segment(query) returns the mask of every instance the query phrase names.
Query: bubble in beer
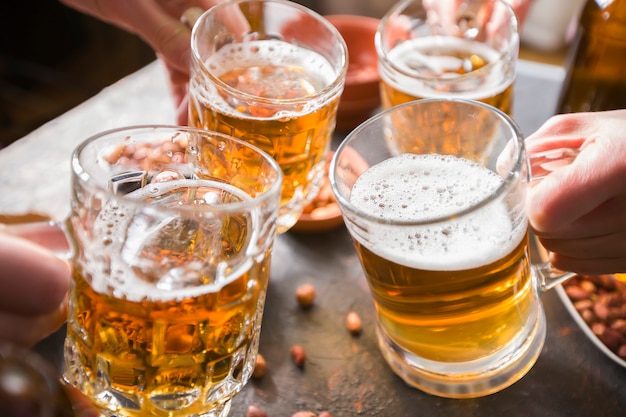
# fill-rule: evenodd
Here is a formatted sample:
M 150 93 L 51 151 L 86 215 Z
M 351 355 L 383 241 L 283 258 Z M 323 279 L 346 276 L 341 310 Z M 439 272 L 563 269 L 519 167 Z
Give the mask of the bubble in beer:
M 376 253 L 401 264 L 432 270 L 453 269 L 462 269 L 484 265 L 510 251 L 524 238 L 525 226 L 513 231 L 513 226 L 506 206 L 501 202 L 495 201 L 467 214 L 459 214 L 486 199 L 502 184 L 501 176 L 471 161 L 453 156 L 404 154 L 387 160 L 369 168 L 354 184 L 350 197 L 352 204 L 372 216 L 387 220 L 406 223 L 397 225 L 378 223 L 369 225 L 368 232 L 372 236 L 363 244 Z M 372 189 L 380 190 L 374 199 L 371 193 Z M 446 256 L 454 252 L 454 257 Z
M 241 256 L 233 252 L 228 257 L 221 253 L 225 250 L 221 232 L 226 222 L 245 234 L 251 233 L 248 229 L 253 219 L 231 216 L 226 219 L 201 211 L 191 215 L 181 217 L 172 212 L 150 209 L 151 204 L 178 209 L 200 205 L 213 206 L 250 200 L 250 196 L 230 185 L 208 180 L 175 180 L 152 184 L 124 196 L 126 204 L 112 204 L 102 209 L 93 227 L 94 234 L 100 237 L 97 247 L 85 251 L 87 256 L 92 258 L 87 264 L 93 270 L 84 270 L 92 280 L 91 285 L 97 293 L 108 293 L 133 301 L 145 299 L 162 301 L 198 295 L 214 291 L 231 282 L 247 270 L 252 262 L 242 248 Z M 132 203 L 133 199 L 140 202 L 142 208 Z
M 247 48 L 240 48 L 233 45 L 226 45 L 209 58 L 206 64 L 223 82 L 252 97 L 261 97 L 265 99 L 290 100 L 315 95 L 331 84 L 337 76 L 330 63 L 322 56 L 310 50 L 302 48 L 277 40 L 266 40 L 264 41 L 251 41 Z M 222 112 L 243 114 L 254 117 L 285 118 L 287 115 L 279 109 L 271 114 L 258 115 L 245 109 L 252 106 L 250 102 L 237 99 L 229 102 L 219 95 L 211 95 L 212 105 L 217 106 Z M 299 112 L 305 115 L 324 103 L 306 102 Z M 292 109 L 290 117 L 297 116 Z
M 459 38 L 452 36 L 433 36 L 413 39 L 401 43 L 389 51 L 387 59 L 400 69 L 402 73 L 389 77 L 385 71 L 380 72 L 383 81 L 397 90 L 414 97 L 436 97 L 454 92 L 456 96 L 471 99 L 483 99 L 487 97 L 494 96 L 506 89 L 512 80 L 500 67 L 500 53 L 486 44 L 468 39 Z M 489 72 L 489 76 L 483 76 L 479 70 L 488 65 L 492 65 L 495 69 Z M 445 83 L 430 83 L 427 78 L 440 79 L 447 79 Z M 473 77 L 467 77 L 465 75 L 476 72 Z

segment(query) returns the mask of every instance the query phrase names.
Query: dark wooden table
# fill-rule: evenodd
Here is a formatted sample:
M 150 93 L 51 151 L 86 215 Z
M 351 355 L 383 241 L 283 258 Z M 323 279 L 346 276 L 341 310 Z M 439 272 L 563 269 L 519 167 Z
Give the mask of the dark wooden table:
M 335 416 L 409 416 L 450 417 L 483 416 L 491 417 L 606 416 L 626 416 L 626 370 L 610 360 L 588 340 L 569 315 L 554 291 L 544 294 L 543 299 L 548 321 L 548 336 L 542 354 L 534 367 L 523 379 L 504 391 L 484 398 L 468 400 L 453 400 L 434 397 L 409 387 L 391 372 L 378 351 L 374 329 L 374 312 L 368 289 L 346 230 L 339 228 L 329 232 L 313 234 L 288 233 L 278 237 L 275 246 L 272 271 L 262 331 L 260 350 L 267 360 L 267 373 L 262 379 L 252 380 L 234 400 L 231 416 L 244 417 L 249 404 L 256 404 L 271 417 L 288 417 L 300 410 L 329 411 Z M 69 190 L 69 154 L 76 144 L 93 133 L 109 128 L 138 123 L 173 123 L 174 115 L 163 70 L 157 62 L 109 87 L 82 105 L 42 127 L 0 152 L 0 213 L 38 212 L 59 220 L 68 213 Z M 552 114 L 563 74 L 560 68 L 520 61 L 516 90 L 515 117 L 525 133 L 531 133 Z M 61 367 L 63 328 L 35 348 L 50 361 Z M 313 283 L 317 289 L 317 302 L 311 310 L 300 310 L 294 298 L 295 290 L 301 283 Z M 363 318 L 363 333 L 353 337 L 345 328 L 345 314 L 353 309 Z M 303 370 L 293 365 L 288 349 L 294 344 L 301 344 L 308 353 Z

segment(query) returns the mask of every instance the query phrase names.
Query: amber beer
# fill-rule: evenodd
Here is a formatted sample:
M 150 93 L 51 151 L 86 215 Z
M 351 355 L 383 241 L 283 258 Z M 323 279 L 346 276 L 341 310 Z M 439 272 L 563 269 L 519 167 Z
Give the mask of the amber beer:
M 502 179 L 491 171 L 468 160 L 452 156 L 403 154 L 384 161 L 371 167 L 358 178 L 351 191 L 350 203 L 363 212 L 381 220 L 370 224 L 367 234 L 352 229 L 352 235 L 375 302 L 381 333 L 396 347 L 409 353 L 415 366 L 426 361 L 428 367 L 437 369 L 433 364 L 467 364 L 466 373 L 471 374 L 473 361 L 504 354 L 527 337 L 531 323 L 536 321 L 539 308 L 530 277 L 528 242 L 525 223 L 514 227 L 505 203 L 497 200 L 469 214 L 421 225 L 410 223 L 402 226 L 401 221 L 422 221 L 449 216 L 486 198 L 502 183 Z
M 413 39 L 403 42 L 391 49 L 385 57 L 380 60 L 381 88 L 381 98 L 384 108 L 390 108 L 396 105 L 424 98 L 460 98 L 477 100 L 492 105 L 510 115 L 512 111 L 514 71 L 513 64 L 508 60 L 502 57 L 502 53 L 484 43 L 451 36 L 432 36 Z
M 96 405 L 115 416 L 192 416 L 218 413 L 247 381 L 254 366 L 270 262 L 269 249 L 259 255 L 246 254 L 256 220 L 253 215 L 238 213 L 213 223 L 178 217 L 155 218 L 149 209 L 136 213 L 112 203 L 100 212 L 93 228 L 94 236 L 102 236 L 85 249 L 85 260 L 76 265 L 70 294 L 65 379 L 95 401 Z M 148 204 L 179 206 L 183 204 L 215 204 L 218 198 L 229 202 L 250 200 L 249 196 L 232 186 L 220 182 L 183 180 L 150 185 L 126 196 Z M 106 247 L 106 254 L 118 254 L 105 262 L 97 255 L 102 251 L 100 243 Z M 138 231 L 140 236 L 120 238 Z
M 260 148 L 276 159 L 283 171 L 284 179 L 281 200 L 281 216 L 293 217 L 281 231 L 292 225 L 298 217 L 304 205 L 313 199 L 317 193 L 324 172 L 325 154 L 329 148 L 334 128 L 340 89 L 330 94 L 320 94 L 338 79 L 336 71 L 324 57 L 310 50 L 278 40 L 263 40 L 223 46 L 202 65 L 211 70 L 219 81 L 210 81 L 195 59 L 193 64 L 190 91 L 190 125 L 225 133 L 244 140 Z

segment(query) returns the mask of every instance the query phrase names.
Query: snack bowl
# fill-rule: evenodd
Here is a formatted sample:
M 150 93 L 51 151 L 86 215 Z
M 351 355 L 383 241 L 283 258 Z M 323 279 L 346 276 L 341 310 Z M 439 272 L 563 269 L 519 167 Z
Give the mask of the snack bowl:
M 619 365 L 626 368 L 626 281 L 626 276 L 606 275 L 588 276 L 576 275 L 555 288 L 558 295 L 566 309 L 583 332 L 605 355 Z
M 371 116 L 380 105 L 378 62 L 374 41 L 376 31 L 380 20 L 369 16 L 349 15 L 338 15 L 326 15 L 325 18 L 338 30 L 345 40 L 348 50 L 349 61 L 344 90 L 340 100 L 337 115 L 337 130 L 350 130 Z

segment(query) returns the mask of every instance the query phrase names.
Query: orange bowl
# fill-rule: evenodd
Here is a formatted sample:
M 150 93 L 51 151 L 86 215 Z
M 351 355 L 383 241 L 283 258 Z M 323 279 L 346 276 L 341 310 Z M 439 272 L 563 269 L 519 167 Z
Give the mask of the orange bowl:
M 380 105 L 378 62 L 374 41 L 376 31 L 380 20 L 372 17 L 353 15 L 328 15 L 324 17 L 342 34 L 347 45 L 349 60 L 344 90 L 340 100 L 337 115 L 337 129 L 342 130 L 350 130 L 371 116 Z

